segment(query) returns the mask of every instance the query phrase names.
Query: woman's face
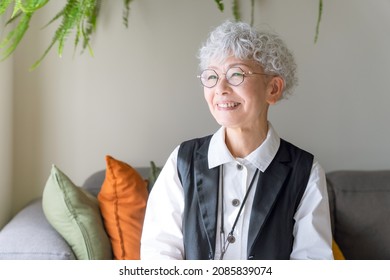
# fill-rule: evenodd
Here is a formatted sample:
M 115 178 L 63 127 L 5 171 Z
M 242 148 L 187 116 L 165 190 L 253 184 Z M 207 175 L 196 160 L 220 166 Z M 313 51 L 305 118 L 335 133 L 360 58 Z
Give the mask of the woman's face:
M 244 77 L 244 81 L 240 84 L 236 86 L 229 84 L 226 78 L 225 73 L 233 67 L 239 67 L 245 72 L 264 73 L 262 67 L 256 62 L 249 60 L 243 60 L 233 57 L 229 57 L 221 63 L 215 63 L 212 61 L 208 67 L 216 72 L 219 78 L 216 85 L 211 88 L 204 87 L 204 95 L 210 110 L 213 116 L 220 125 L 230 128 L 255 129 L 267 124 L 267 117 L 269 105 L 274 103 L 281 97 L 273 95 L 274 86 L 272 80 L 278 77 L 255 74 L 248 75 Z

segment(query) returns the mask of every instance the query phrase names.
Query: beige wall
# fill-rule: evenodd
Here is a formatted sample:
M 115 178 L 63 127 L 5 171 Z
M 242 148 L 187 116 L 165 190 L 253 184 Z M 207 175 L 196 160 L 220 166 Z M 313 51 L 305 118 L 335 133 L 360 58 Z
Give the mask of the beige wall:
M 197 50 L 211 28 L 231 17 L 229 1 L 226 1 L 227 12 L 221 14 L 213 1 L 167 0 L 135 0 L 132 4 L 128 30 L 122 24 L 122 1 L 107 1 L 103 2 L 101 20 L 92 44 L 95 56 L 73 54 L 72 37 L 61 59 L 52 51 L 37 70 L 29 73 L 28 68 L 49 44 L 55 25 L 41 31 L 40 29 L 60 7 L 58 1 L 42 10 L 40 17 L 35 19 L 27 36 L 15 55 L 14 98 L 14 146 L 13 207 L 15 212 L 34 197 L 40 196 L 53 162 L 73 179 L 76 184 L 81 184 L 89 174 L 105 167 L 104 156 L 109 154 L 136 166 L 147 165 L 152 160 L 161 165 L 175 146 L 185 139 L 209 134 L 217 128 L 203 100 L 202 90 L 197 79 Z M 256 1 L 255 24 L 278 32 L 287 42 L 295 54 L 299 68 L 300 84 L 291 98 L 275 106 L 271 111 L 270 119 L 281 136 L 314 153 L 327 171 L 339 169 L 383 169 L 389 167 L 390 133 L 388 127 L 390 96 L 388 86 L 388 78 L 390 71 L 390 16 L 390 3 L 384 0 L 370 1 L 360 0 L 324 1 L 324 11 L 318 44 L 313 43 L 319 1 L 305 0 Z M 247 21 L 248 6 L 242 6 Z

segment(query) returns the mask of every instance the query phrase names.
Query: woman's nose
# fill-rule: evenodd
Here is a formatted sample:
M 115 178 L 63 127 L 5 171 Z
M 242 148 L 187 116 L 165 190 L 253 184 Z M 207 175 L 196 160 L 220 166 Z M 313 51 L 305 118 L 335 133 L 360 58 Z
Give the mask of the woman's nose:
M 227 80 L 225 75 L 221 75 L 218 80 L 216 85 L 215 86 L 215 93 L 219 95 L 227 94 L 228 93 L 229 85 L 228 80 Z

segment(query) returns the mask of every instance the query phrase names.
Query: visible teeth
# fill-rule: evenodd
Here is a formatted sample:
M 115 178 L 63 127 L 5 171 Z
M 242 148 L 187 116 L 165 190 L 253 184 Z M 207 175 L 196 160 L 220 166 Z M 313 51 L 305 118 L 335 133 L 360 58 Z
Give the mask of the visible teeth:
M 231 108 L 235 107 L 239 105 L 239 103 L 231 102 L 233 103 L 224 103 L 218 104 L 219 107 L 226 108 Z

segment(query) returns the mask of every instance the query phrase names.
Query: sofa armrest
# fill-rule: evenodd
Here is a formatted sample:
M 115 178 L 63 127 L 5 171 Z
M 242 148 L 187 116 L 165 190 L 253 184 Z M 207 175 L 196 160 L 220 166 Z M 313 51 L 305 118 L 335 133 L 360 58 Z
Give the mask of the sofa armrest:
M 390 170 L 377 170 L 365 171 L 353 170 L 345 171 L 341 170 L 327 173 L 327 181 L 330 204 L 333 234 L 335 240 L 339 246 L 346 259 L 375 260 L 390 260 L 390 225 L 388 219 L 390 212 Z
M 62 260 L 67 259 L 74 260 L 75 257 L 70 247 L 62 237 L 48 222 L 43 212 L 41 198 L 40 198 L 33 201 L 21 210 L 0 232 L 0 259 L 15 260 L 48 260 L 53 259 Z

